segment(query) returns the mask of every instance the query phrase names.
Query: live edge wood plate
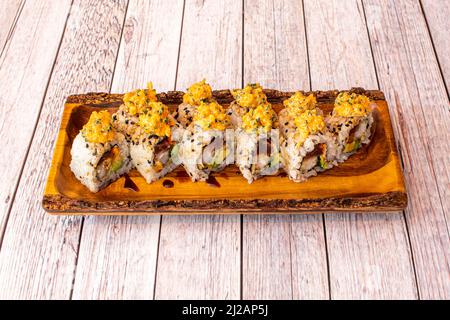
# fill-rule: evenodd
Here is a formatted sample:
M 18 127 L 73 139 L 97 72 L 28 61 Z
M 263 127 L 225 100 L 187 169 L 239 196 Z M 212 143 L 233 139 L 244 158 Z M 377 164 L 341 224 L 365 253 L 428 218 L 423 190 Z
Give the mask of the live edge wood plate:
M 165 178 L 148 185 L 135 169 L 128 175 L 140 191 L 134 191 L 124 187 L 126 178 L 123 177 L 97 193 L 92 193 L 77 180 L 69 168 L 72 141 L 94 110 L 104 109 L 114 112 L 121 103 L 122 94 L 94 93 L 69 96 L 66 101 L 43 201 L 44 210 L 54 214 L 84 214 L 95 215 L 114 214 L 121 215 L 203 213 L 234 213 L 238 212 L 255 213 L 273 212 L 286 213 L 298 212 L 345 211 L 367 212 L 374 211 L 397 211 L 406 207 L 407 199 L 399 158 L 396 147 L 387 104 L 382 92 L 355 88 L 351 91 L 365 94 L 376 102 L 375 119 L 375 129 L 372 142 L 339 166 L 311 178 L 303 183 L 295 183 L 289 180 L 284 173 L 270 177 L 265 177 L 250 184 L 241 176 L 237 167 L 229 166 L 224 171 L 214 174 L 217 184 L 209 184 L 205 182 L 192 182 L 181 166 Z M 320 91 L 315 93 L 321 109 L 326 112 L 330 111 L 338 91 Z M 273 90 L 264 90 L 277 112 L 281 109 L 282 101 L 293 93 Z M 174 109 L 182 100 L 182 92 L 173 91 L 159 94 L 159 100 Z M 233 100 L 229 90 L 214 91 L 215 98 L 226 107 Z

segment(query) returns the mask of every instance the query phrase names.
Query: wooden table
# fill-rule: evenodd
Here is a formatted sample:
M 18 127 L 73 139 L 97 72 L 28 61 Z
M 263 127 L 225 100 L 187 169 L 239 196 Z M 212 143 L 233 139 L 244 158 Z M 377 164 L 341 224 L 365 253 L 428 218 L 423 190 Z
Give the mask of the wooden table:
M 446 0 L 367 0 L 325 1 L 299 0 L 269 1 L 119 0 L 86 1 L 2 0 L 0 6 L 0 134 L 2 145 L 0 156 L 0 298 L 77 299 L 118 298 L 267 299 L 364 299 L 369 298 L 450 299 L 450 148 L 449 87 L 450 77 L 450 19 L 450 2 Z M 159 91 L 185 88 L 204 76 L 216 89 L 234 87 L 257 81 L 266 87 L 284 90 L 305 89 L 345 89 L 355 86 L 384 90 L 389 103 L 409 193 L 409 204 L 405 212 L 372 214 L 328 213 L 313 215 L 240 215 L 125 217 L 57 217 L 46 214 L 40 206 L 65 98 L 69 94 L 93 91 L 121 92 L 144 86 L 150 79 Z

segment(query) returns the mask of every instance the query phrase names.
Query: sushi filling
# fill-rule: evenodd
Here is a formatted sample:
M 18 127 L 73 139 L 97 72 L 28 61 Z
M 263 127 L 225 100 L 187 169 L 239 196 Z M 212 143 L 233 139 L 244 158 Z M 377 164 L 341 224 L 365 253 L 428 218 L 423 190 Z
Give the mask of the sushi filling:
M 324 143 L 320 143 L 315 145 L 314 149 L 306 155 L 303 159 L 302 164 L 300 168 L 302 172 L 307 172 L 313 169 L 317 166 L 323 169 L 327 169 L 327 145 Z
M 373 119 L 371 103 L 370 99 L 368 97 L 354 93 L 345 92 L 341 92 L 336 99 L 332 115 L 327 121 L 330 131 L 337 135 L 338 140 L 340 147 L 338 158 L 339 161 L 344 161 L 352 154 L 359 150 L 363 144 L 367 144 L 370 142 L 371 130 Z
M 115 145 L 108 151 L 102 156 L 96 168 L 97 178 L 102 181 L 106 179 L 113 173 L 115 173 L 121 169 L 124 163 L 123 159 L 121 155 L 119 147 Z
M 228 154 L 227 150 L 223 144 L 222 139 L 216 139 L 216 137 L 212 137 L 212 139 L 210 143 L 204 147 L 203 152 L 203 163 L 197 165 L 198 169 L 202 170 L 206 168 L 212 171 L 214 171 L 221 167 L 226 159 Z
M 278 149 L 275 145 L 272 145 L 272 141 L 271 137 L 266 138 L 264 137 L 259 139 L 257 151 L 256 155 L 257 155 L 257 162 L 251 165 L 251 170 L 252 174 L 258 175 L 259 174 L 264 175 L 268 175 L 275 174 L 279 168 L 280 160 Z
M 158 173 L 162 171 L 164 167 L 168 164 L 174 154 L 173 150 L 175 146 L 169 142 L 169 138 L 165 137 L 163 139 L 158 142 L 155 146 L 154 150 L 155 156 L 153 167 L 154 171 Z

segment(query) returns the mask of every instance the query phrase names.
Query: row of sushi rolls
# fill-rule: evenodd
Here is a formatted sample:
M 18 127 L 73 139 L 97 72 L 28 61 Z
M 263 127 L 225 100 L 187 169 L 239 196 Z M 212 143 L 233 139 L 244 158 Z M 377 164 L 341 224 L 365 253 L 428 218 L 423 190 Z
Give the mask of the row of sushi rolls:
M 277 175 L 282 169 L 293 182 L 301 182 L 344 161 L 370 140 L 374 105 L 367 96 L 345 91 L 340 92 L 336 98 L 332 112 L 326 115 L 319 108 L 314 94 L 305 95 L 300 91 L 283 101 L 283 108 L 277 115 L 260 84 L 249 84 L 242 89 L 230 90 L 234 99 L 227 109 L 214 99 L 211 86 L 203 80 L 189 87 L 183 96 L 183 101 L 173 113 L 158 98 L 151 82 L 145 90 L 137 90 L 125 94 L 119 110 L 112 115 L 107 111 L 94 111 L 87 122 L 73 141 L 70 167 L 76 178 L 92 192 L 97 192 L 135 167 L 148 183 L 156 181 L 182 165 L 193 181 L 206 181 L 212 173 L 223 170 L 227 165 L 235 164 L 249 184 L 260 177 Z

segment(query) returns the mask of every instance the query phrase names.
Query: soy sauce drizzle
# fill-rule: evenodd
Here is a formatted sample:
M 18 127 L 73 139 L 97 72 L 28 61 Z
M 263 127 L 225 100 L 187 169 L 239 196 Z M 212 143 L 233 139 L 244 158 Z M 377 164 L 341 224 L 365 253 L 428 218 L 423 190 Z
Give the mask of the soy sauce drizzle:
M 214 176 L 209 176 L 207 180 L 205 182 L 210 186 L 220 188 L 220 184 Z
M 130 175 L 126 174 L 124 175 L 125 179 L 124 188 L 127 189 L 137 192 L 139 191 L 139 188 L 137 186 L 129 176 Z
M 174 186 L 174 182 L 170 180 L 167 180 L 167 179 L 163 181 L 163 187 L 168 188 L 173 188 Z

